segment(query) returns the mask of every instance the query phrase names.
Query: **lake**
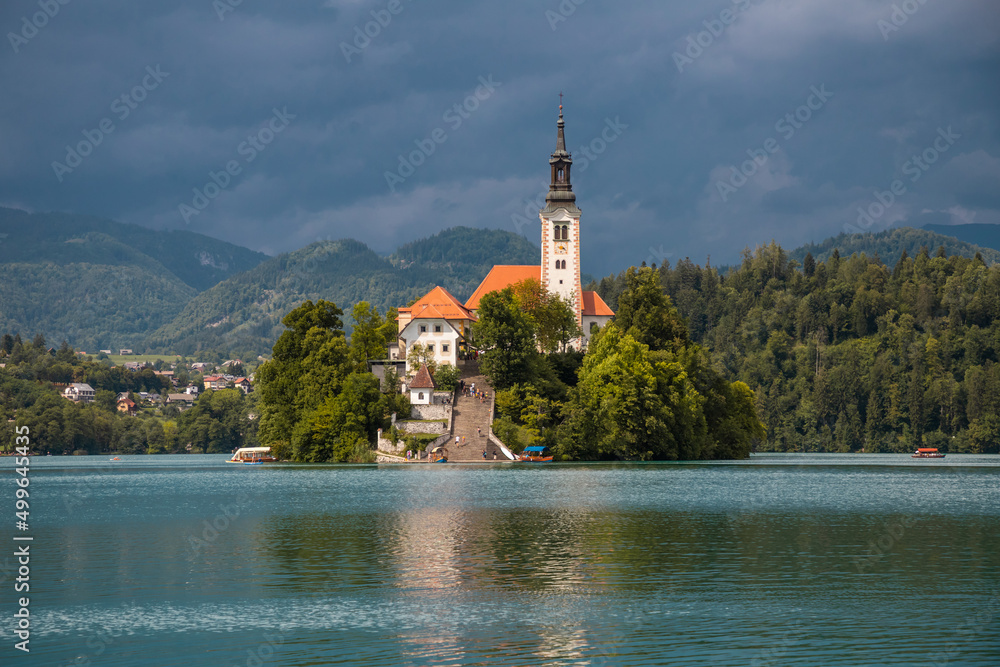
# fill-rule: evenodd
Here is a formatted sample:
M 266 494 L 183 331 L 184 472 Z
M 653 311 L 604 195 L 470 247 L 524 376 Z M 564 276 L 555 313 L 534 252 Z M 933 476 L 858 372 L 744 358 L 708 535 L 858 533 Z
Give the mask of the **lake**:
M 128 457 L 38 457 L 31 460 L 31 530 L 31 546 L 31 655 L 17 651 L 9 628 L 0 651 L 0 664 L 197 666 L 332 665 L 1000 665 L 1000 456 L 950 456 L 941 460 L 915 460 L 905 455 L 755 455 L 750 461 L 719 463 L 625 464 L 321 466 L 243 466 L 209 455 Z M 15 612 L 13 547 L 0 554 L 5 628 Z M 7 545 L 14 534 L 14 485 L 8 469 L 0 504 L 7 503 Z

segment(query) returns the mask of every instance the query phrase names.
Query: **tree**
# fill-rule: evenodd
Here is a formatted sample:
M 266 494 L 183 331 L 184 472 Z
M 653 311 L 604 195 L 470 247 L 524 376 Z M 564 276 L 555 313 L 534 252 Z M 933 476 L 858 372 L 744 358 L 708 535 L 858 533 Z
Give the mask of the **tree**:
M 371 373 L 354 373 L 345 381 L 342 391 L 335 396 L 328 396 L 325 401 L 296 426 L 291 440 L 294 460 L 314 462 L 346 462 L 355 453 L 359 442 L 373 443 L 379 428 L 384 425 L 386 399 L 379 390 L 377 379 Z
M 538 346 L 543 352 L 565 351 L 570 342 L 582 336 L 582 331 L 577 321 L 577 317 L 572 304 L 556 294 L 546 290 L 539 280 L 531 278 L 517 283 L 511 286 L 515 301 L 530 318 L 532 322 Z
M 286 441 L 305 413 L 315 408 L 329 395 L 338 391 L 344 379 L 350 372 L 347 343 L 344 338 L 340 316 L 342 312 L 335 304 L 321 300 L 315 304 L 308 300 L 286 315 L 281 322 L 287 327 L 274 345 L 272 359 L 259 366 L 256 377 L 261 411 L 259 430 L 261 441 L 267 443 Z
M 429 371 L 433 375 L 438 367 L 433 353 L 428 346 L 417 343 L 409 347 L 407 355 L 407 366 L 415 371 L 419 369 L 421 365 L 427 365 Z
M 614 320 L 619 330 L 653 350 L 676 350 L 688 343 L 688 334 L 686 325 L 668 297 L 664 294 L 660 285 L 659 274 L 651 269 L 640 269 L 630 268 L 625 274 L 625 288 L 618 301 L 618 310 Z
M 117 404 L 116 395 L 114 392 L 102 389 L 97 389 L 95 392 L 95 405 L 104 410 L 112 413 L 117 412 Z
M 814 258 L 811 252 L 807 252 L 803 261 L 803 267 L 804 273 L 806 277 L 811 277 L 814 275 L 816 267 L 816 263 Z
M 446 391 L 450 392 L 454 390 L 461 376 L 461 372 L 459 368 L 448 363 L 438 366 L 433 374 L 434 382 L 438 390 Z
M 480 359 L 480 369 L 489 379 L 494 389 L 504 389 L 516 383 L 530 380 L 532 365 L 537 355 L 535 344 L 535 332 L 532 320 L 518 305 L 512 289 L 508 287 L 501 291 L 488 293 L 482 298 L 477 314 L 478 320 L 473 326 L 473 337 L 482 352 Z
M 667 427 L 668 412 L 659 391 L 657 372 L 648 358 L 649 348 L 611 324 L 607 327 L 585 358 L 579 382 L 572 395 L 570 406 L 572 416 L 569 427 L 570 435 L 561 447 L 562 452 L 576 458 L 624 458 L 629 459 L 676 458 L 677 450 L 673 435 Z
M 382 318 L 376 309 L 367 302 L 363 301 L 355 305 L 352 311 L 352 316 L 355 322 L 351 337 L 351 354 L 358 371 L 367 370 L 367 361 L 373 359 L 385 359 L 388 355 L 387 346 L 395 335 L 395 318 L 391 321 Z

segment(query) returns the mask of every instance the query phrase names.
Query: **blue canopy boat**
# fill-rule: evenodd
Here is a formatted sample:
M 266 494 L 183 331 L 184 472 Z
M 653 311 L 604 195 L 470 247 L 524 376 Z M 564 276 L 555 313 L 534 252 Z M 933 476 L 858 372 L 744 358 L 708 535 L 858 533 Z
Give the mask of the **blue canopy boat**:
M 553 456 L 548 447 L 542 446 L 529 446 L 524 449 L 518 460 L 524 462 L 553 462 Z

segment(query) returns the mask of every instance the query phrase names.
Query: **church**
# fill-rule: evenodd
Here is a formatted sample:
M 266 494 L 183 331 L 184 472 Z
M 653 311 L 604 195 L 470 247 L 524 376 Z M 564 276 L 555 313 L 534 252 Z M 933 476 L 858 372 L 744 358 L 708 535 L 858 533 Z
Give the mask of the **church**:
M 529 279 L 538 280 L 550 292 L 560 296 L 574 307 L 584 337 L 575 346 L 585 349 L 593 326 L 602 327 L 615 315 L 596 292 L 582 290 L 580 257 L 582 212 L 577 205 L 571 182 L 572 156 L 566 149 L 563 109 L 560 103 L 556 147 L 550 158 L 551 185 L 546 198 L 546 206 L 540 212 L 541 234 L 541 264 L 523 266 L 495 265 L 469 299 L 464 304 L 439 285 L 408 308 L 398 308 L 399 342 L 400 357 L 404 359 L 410 347 L 416 344 L 427 346 L 437 363 L 457 365 L 461 353 L 466 347 L 481 298 L 487 294 Z

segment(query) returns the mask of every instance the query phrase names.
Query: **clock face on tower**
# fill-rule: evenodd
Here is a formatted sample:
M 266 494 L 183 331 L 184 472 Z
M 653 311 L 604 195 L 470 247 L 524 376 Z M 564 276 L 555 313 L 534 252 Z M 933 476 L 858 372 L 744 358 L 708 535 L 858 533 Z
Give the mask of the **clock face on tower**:
M 555 253 L 562 255 L 568 253 L 568 244 L 564 242 L 560 243 L 556 243 L 555 248 Z

